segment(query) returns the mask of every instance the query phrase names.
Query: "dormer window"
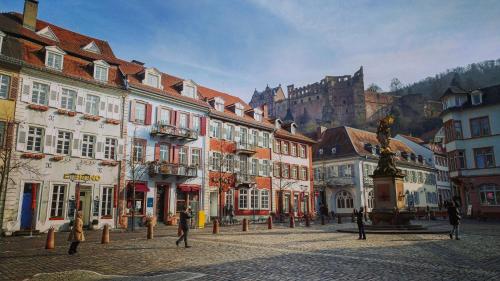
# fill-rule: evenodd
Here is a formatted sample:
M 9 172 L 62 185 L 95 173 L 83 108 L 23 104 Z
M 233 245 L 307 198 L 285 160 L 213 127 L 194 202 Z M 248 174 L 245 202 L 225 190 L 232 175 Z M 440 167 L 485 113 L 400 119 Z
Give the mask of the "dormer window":
M 142 83 L 155 88 L 161 88 L 161 73 L 155 69 L 153 68 L 149 69 L 148 68 L 145 72 L 145 77 Z
M 280 119 L 276 119 L 275 122 L 275 126 L 277 129 L 281 129 L 282 125 L 282 121 Z
M 63 63 L 64 55 L 66 54 L 63 50 L 56 46 L 50 46 L 46 47 L 45 65 L 50 68 L 57 70 L 62 70 L 63 68 Z
M 238 103 L 236 103 L 235 106 L 235 114 L 238 116 L 243 117 L 244 110 L 244 106 L 242 104 Z
M 295 123 L 292 123 L 290 127 L 290 133 L 292 134 L 296 134 L 297 126 Z
M 482 93 L 479 91 L 473 91 L 471 95 L 471 99 L 472 105 L 478 105 L 482 103 Z
M 44 37 L 53 41 L 59 41 L 57 37 L 50 27 L 48 26 L 42 29 L 37 32 L 36 33 L 40 36 Z
M 0 32 L 0 53 L 2 53 L 2 50 L 3 40 L 6 35 L 6 34 L 1 31 Z
M 215 100 L 215 108 L 217 111 L 224 112 L 224 100 L 222 98 L 216 97 Z
M 254 108 L 254 119 L 259 122 L 263 121 L 262 120 L 263 114 L 262 110 L 256 108 L 255 110 Z
M 183 81 L 183 88 L 181 92 L 181 95 L 192 98 L 196 98 L 197 96 L 197 87 L 195 83 L 193 81 L 189 80 L 187 81 Z
M 96 45 L 94 41 L 91 42 L 82 48 L 83 50 L 95 53 L 100 54 L 101 52 L 97 45 Z
M 106 82 L 108 81 L 108 76 L 109 64 L 102 60 L 96 60 L 98 61 L 94 61 L 94 79 L 95 79 L 99 81 Z

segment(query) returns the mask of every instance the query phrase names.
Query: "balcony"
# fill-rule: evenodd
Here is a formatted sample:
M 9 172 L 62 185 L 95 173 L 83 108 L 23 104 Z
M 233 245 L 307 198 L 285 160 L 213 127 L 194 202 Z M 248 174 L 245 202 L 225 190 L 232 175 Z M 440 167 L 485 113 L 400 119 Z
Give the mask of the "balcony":
M 249 155 L 256 153 L 256 146 L 254 145 L 249 143 L 237 142 L 236 145 L 236 153 L 239 154 L 251 154 Z
M 248 185 L 255 184 L 256 182 L 256 176 L 254 175 L 246 174 L 242 174 L 238 173 L 237 175 L 236 173 L 236 181 L 235 179 L 236 186 L 244 185 Z
M 328 185 L 333 186 L 337 186 L 354 185 L 354 177 L 350 176 L 342 176 L 338 177 L 331 177 L 326 180 L 327 184 Z
M 170 163 L 165 163 L 151 162 L 149 165 L 149 174 L 153 176 L 155 175 L 170 176 L 175 176 L 179 177 L 192 178 L 197 177 L 197 173 L 198 167 L 196 166 L 190 166 L 182 164 Z
M 371 178 L 371 177 L 367 175 L 363 177 L 363 182 L 365 186 L 373 186 L 373 178 Z
M 198 139 L 198 132 L 194 130 L 183 128 L 178 128 L 178 127 L 167 124 L 157 123 L 152 126 L 150 134 L 154 136 L 163 137 L 181 140 L 185 140 L 192 141 Z

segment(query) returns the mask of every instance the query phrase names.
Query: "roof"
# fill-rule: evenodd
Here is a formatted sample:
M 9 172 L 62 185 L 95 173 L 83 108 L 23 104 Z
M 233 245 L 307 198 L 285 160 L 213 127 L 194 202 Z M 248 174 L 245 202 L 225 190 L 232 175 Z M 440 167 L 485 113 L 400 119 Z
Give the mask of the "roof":
M 446 109 L 442 111 L 440 115 L 442 116 L 448 112 L 457 111 L 493 105 L 500 104 L 500 84 L 496 85 L 490 86 L 471 91 L 466 93 L 467 95 L 467 101 L 460 106 L 452 107 Z M 476 91 L 482 92 L 482 104 L 472 105 L 472 103 L 470 94 Z
M 346 130 L 355 149 L 358 155 L 372 155 L 372 153 L 367 151 L 363 145 L 367 143 L 374 145 L 381 145 L 378 141 L 375 133 L 353 128 L 345 126 Z M 398 151 L 403 152 L 414 153 L 412 149 L 402 142 L 398 140 L 391 138 L 390 141 L 390 149 L 394 152 Z
M 277 129 L 275 132 L 275 137 L 289 139 L 287 140 L 292 140 L 305 142 L 310 144 L 314 144 L 317 142 L 312 139 L 298 132 L 297 132 L 294 134 L 284 129 Z
M 425 144 L 425 141 L 417 137 L 410 136 L 402 134 L 398 134 L 401 136 L 417 144 L 421 144 L 419 145 Z

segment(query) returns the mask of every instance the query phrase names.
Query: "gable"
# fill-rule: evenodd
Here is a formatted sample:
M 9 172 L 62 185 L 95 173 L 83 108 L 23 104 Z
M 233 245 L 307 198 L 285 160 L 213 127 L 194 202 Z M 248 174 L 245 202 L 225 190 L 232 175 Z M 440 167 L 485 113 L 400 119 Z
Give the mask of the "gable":
M 46 26 L 46 27 L 42 29 L 37 32 L 36 31 L 37 35 L 44 37 L 51 40 L 59 42 L 59 40 L 55 34 L 49 26 Z
M 93 40 L 92 42 L 91 42 L 82 48 L 84 50 L 99 54 L 101 53 L 101 52 L 99 48 Z

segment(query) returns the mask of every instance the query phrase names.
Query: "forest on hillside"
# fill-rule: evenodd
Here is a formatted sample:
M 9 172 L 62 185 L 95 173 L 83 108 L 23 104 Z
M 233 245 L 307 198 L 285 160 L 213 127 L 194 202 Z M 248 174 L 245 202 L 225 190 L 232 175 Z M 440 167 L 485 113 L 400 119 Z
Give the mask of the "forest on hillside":
M 449 85 L 454 76 L 456 75 L 462 88 L 469 90 L 500 84 L 500 59 L 490 60 L 477 63 L 473 63 L 463 67 L 456 67 L 437 74 L 433 77 L 429 77 L 414 83 L 407 85 L 402 85 L 396 77 L 391 83 L 391 90 L 390 94 L 401 96 L 412 94 L 421 94 L 431 99 L 438 100 Z

